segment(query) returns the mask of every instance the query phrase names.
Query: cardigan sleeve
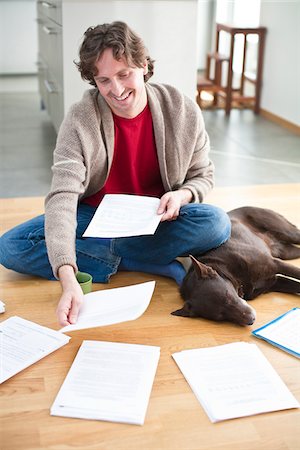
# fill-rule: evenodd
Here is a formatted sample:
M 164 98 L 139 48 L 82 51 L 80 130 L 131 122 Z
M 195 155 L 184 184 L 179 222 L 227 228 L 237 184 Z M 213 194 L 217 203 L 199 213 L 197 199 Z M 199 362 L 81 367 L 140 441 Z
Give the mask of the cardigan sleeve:
M 207 194 L 211 191 L 214 185 L 214 172 L 215 170 L 213 162 L 209 159 L 210 145 L 210 140 L 205 128 L 204 122 L 201 111 L 200 110 L 195 112 L 196 118 L 194 141 L 190 149 L 184 149 L 183 158 L 184 160 L 186 157 L 186 153 L 190 153 L 190 160 L 188 165 L 186 165 L 186 171 L 185 178 L 181 187 L 189 188 L 193 194 L 193 202 L 202 202 Z
M 84 191 L 84 183 L 86 176 L 86 171 L 81 148 L 82 144 L 80 141 L 76 127 L 76 120 L 73 109 L 71 109 L 62 124 L 58 135 L 56 147 L 54 151 L 54 159 L 52 169 L 53 174 L 52 179 L 51 189 L 45 200 L 45 236 L 48 255 L 51 266 L 55 277 L 58 278 L 58 269 L 63 265 L 71 265 L 77 271 L 75 247 L 76 220 L 77 206 L 79 197 Z
M 113 159 L 114 137 L 114 131 L 112 115 L 110 109 L 104 100 L 100 98 L 98 89 L 87 89 L 81 101 L 71 107 L 61 126 L 57 139 L 57 143 L 54 153 L 54 162 L 52 168 L 53 173 L 51 189 L 45 200 L 45 236 L 49 260 L 54 274 L 58 279 L 58 269 L 63 265 L 71 265 L 77 272 L 76 255 L 76 248 L 77 208 L 81 199 L 97 192 L 104 184 L 107 177 L 109 165 Z
M 160 84 L 148 84 L 147 89 L 148 97 L 153 119 L 155 137 L 162 178 L 166 189 L 171 190 L 176 190 L 180 188 L 187 188 L 191 190 L 194 202 L 201 202 L 214 185 L 214 166 L 212 162 L 209 158 L 210 142 L 208 135 L 206 131 L 202 114 L 198 105 L 193 101 L 185 96 L 172 86 Z

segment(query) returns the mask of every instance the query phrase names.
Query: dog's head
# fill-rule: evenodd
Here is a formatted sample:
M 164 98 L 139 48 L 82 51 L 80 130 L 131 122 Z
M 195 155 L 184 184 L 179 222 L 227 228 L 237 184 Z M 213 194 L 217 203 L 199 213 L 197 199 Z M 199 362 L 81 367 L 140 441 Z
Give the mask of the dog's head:
M 183 308 L 171 313 L 174 315 L 186 317 L 200 317 L 216 321 L 228 321 L 236 323 L 240 325 L 251 325 L 255 320 L 255 310 L 244 300 L 240 297 L 232 284 L 228 279 L 221 276 L 213 269 L 209 266 L 200 262 L 191 255 L 193 266 L 185 278 L 180 291 L 182 296 L 185 301 Z

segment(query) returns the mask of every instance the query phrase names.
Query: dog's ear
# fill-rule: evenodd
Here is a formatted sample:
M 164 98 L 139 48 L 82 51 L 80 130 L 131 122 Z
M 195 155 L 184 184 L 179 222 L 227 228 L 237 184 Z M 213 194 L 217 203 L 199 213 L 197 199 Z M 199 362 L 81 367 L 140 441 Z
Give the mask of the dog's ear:
M 191 259 L 195 270 L 198 276 L 198 278 L 214 278 L 217 276 L 217 272 L 214 269 L 207 265 L 202 263 L 195 258 L 194 256 L 190 255 L 189 255 Z
M 182 308 L 175 311 L 171 312 L 172 315 L 184 317 L 193 317 L 195 316 L 191 309 L 191 303 L 188 301 L 187 300 L 184 304 L 184 305 Z

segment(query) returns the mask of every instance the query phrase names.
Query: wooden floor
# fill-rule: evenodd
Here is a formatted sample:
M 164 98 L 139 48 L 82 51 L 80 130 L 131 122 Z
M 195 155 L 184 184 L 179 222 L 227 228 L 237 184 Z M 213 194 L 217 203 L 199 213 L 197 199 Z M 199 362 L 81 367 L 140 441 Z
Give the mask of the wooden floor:
M 202 450 L 227 449 L 233 450 L 300 449 L 300 410 L 290 410 L 259 415 L 212 424 L 172 359 L 171 353 L 185 349 L 211 346 L 237 341 L 255 342 L 273 366 L 296 398 L 300 401 L 300 360 L 251 336 L 250 331 L 293 307 L 299 306 L 299 297 L 291 295 L 274 293 L 261 296 L 252 303 L 257 312 L 257 320 L 253 326 L 244 328 L 228 323 L 216 323 L 200 319 L 190 319 L 172 316 L 170 312 L 180 307 L 182 303 L 175 283 L 169 279 L 134 273 L 115 275 L 109 285 L 94 285 L 94 290 L 110 288 L 156 279 L 155 293 L 148 309 L 138 320 L 111 326 L 73 332 L 70 343 L 9 380 L 1 386 L 2 434 L 2 450 L 31 449 L 43 449 L 64 450 L 68 449 L 147 450 Z M 51 417 L 49 409 L 65 377 L 83 339 L 98 340 L 156 345 L 161 347 L 161 355 L 154 383 L 144 426 L 138 426 L 96 421 Z M 58 330 L 54 312 L 60 293 L 59 283 L 21 275 L 1 268 L 1 289 L 0 298 L 5 301 L 7 310 L 0 320 L 16 315 Z M 241 205 L 253 205 L 271 208 L 283 214 L 291 221 L 300 226 L 300 185 L 281 185 L 215 189 L 206 201 L 228 210 Z M 43 211 L 43 199 L 39 198 L 0 199 L 1 223 L 1 232 Z M 300 259 L 292 262 L 300 267 Z

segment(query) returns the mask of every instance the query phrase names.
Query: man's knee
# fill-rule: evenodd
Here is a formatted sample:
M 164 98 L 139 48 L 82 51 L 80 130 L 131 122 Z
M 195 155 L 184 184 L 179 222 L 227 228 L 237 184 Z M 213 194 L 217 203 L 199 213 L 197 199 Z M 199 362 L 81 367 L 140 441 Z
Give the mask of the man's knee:
M 43 234 L 43 216 L 39 216 L 35 218 L 20 224 L 3 234 L 0 238 L 0 263 L 8 269 L 25 272 L 27 268 L 26 266 L 28 262 L 29 254 L 33 252 L 37 243 L 44 239 Z
M 14 228 L 4 233 L 0 238 L 0 264 L 9 269 L 19 271 L 18 268 L 21 263 L 22 263 L 23 257 L 24 252 L 26 252 L 28 248 L 28 243 L 24 240 L 18 238 Z
M 193 223 L 193 234 L 198 236 L 199 239 L 207 242 L 209 248 L 217 247 L 229 239 L 231 230 L 231 223 L 228 214 L 223 210 L 217 206 L 205 204 L 189 204 L 182 207 L 181 212 L 182 217 L 186 217 L 188 221 Z
M 180 215 L 184 217 L 185 216 L 195 220 L 196 223 L 202 223 L 206 222 L 211 224 L 216 225 L 222 228 L 230 228 L 230 220 L 228 215 L 225 211 L 218 207 L 213 205 L 205 204 L 201 203 L 199 204 L 195 203 L 191 203 L 186 205 L 181 208 Z
M 214 235 L 219 238 L 218 246 L 222 244 L 228 240 L 230 236 L 231 230 L 231 223 L 230 219 L 228 215 L 225 211 L 220 208 L 213 206 L 212 207 L 212 221 L 211 225 L 214 231 Z
M 10 263 L 11 257 L 10 259 L 11 249 L 11 239 L 10 234 L 11 233 L 7 232 L 0 237 L 0 264 L 8 268 L 10 268 Z

